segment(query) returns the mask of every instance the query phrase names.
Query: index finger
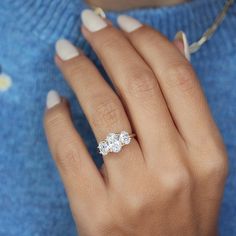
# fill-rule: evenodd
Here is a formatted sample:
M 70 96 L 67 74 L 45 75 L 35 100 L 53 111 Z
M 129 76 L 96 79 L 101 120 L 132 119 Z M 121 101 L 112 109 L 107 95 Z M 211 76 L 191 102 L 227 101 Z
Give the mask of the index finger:
M 170 41 L 160 33 L 150 27 L 143 25 L 138 21 L 128 16 L 123 15 L 118 18 L 118 23 L 125 32 L 131 43 L 150 66 L 155 74 L 175 123 L 182 137 L 189 143 L 193 143 L 198 144 L 205 140 L 206 135 L 212 133 L 217 134 L 213 137 L 218 137 L 218 132 L 211 115 L 209 108 L 197 77 L 192 67 L 188 61 Z M 135 25 L 139 25 L 139 27 L 134 27 Z

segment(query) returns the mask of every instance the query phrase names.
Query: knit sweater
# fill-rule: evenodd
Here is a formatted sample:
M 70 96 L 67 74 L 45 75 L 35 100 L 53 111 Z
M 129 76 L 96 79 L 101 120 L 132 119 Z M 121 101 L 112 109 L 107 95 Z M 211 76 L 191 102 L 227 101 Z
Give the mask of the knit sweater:
M 76 127 L 84 139 L 97 165 L 101 166 L 102 158 L 97 153 L 95 140 L 88 124 L 72 91 L 64 81 L 53 61 L 55 52 L 54 45 L 58 38 L 67 38 L 84 50 L 87 55 L 91 58 L 104 75 L 104 71 L 97 57 L 83 37 L 80 32 L 80 14 L 83 9 L 89 7 L 81 0 L 0 0 L 0 62 L 2 73 L 0 77 L 0 236 L 75 236 L 76 232 L 62 183 L 51 157 L 47 144 L 43 128 L 43 118 L 46 94 L 51 89 L 55 89 L 68 98 L 71 104 L 72 114 Z M 192 56 L 192 64 L 198 75 L 215 119 L 222 133 L 228 151 L 230 171 L 224 195 L 219 223 L 221 235 L 226 236 L 236 235 L 236 95 L 236 6 L 234 5 L 229 11 L 224 21 L 213 37 L 197 53 Z M 196 41 L 211 24 L 224 5 L 224 0 L 194 0 L 187 3 L 169 7 L 138 9 L 125 12 L 160 31 L 172 40 L 177 31 L 182 30 L 186 33 L 190 42 Z M 115 24 L 118 12 L 108 12 L 107 16 Z

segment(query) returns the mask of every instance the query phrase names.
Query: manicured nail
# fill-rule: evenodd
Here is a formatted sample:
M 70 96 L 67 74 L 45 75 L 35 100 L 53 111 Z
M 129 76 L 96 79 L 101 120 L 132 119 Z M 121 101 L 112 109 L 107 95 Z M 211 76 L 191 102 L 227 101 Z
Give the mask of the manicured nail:
M 183 52 L 185 56 L 188 60 L 189 61 L 191 60 L 191 56 L 190 54 L 188 41 L 185 33 L 181 31 L 177 32 L 177 33 L 175 37 L 175 40 L 180 40 L 183 44 Z
M 49 109 L 57 105 L 61 102 L 61 99 L 59 95 L 55 90 L 52 90 L 48 92 L 46 104 L 48 110 Z
M 71 59 L 79 55 L 79 51 L 78 50 L 72 43 L 65 39 L 59 39 L 56 43 L 56 52 L 59 57 L 64 61 L 70 60 Z
M 120 15 L 117 19 L 118 25 L 119 25 L 121 29 L 129 33 L 134 31 L 141 27 L 142 25 L 139 21 L 129 16 L 125 15 Z
M 108 26 L 107 22 L 103 19 L 97 14 L 93 11 L 89 9 L 86 9 L 82 11 L 81 16 L 82 21 L 85 27 L 91 32 L 95 32 L 100 30 Z

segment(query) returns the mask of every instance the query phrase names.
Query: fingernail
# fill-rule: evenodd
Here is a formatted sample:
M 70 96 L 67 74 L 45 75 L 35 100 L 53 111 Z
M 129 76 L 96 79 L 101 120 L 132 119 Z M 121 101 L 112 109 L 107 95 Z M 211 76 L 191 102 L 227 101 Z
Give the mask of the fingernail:
M 48 110 L 49 109 L 57 105 L 61 102 L 61 100 L 60 96 L 57 91 L 53 90 L 52 90 L 48 92 L 46 104 Z
M 117 22 L 121 29 L 129 33 L 134 31 L 141 27 L 142 25 L 139 21 L 129 16 L 125 15 L 121 15 L 117 18 Z
M 82 11 L 81 16 L 82 21 L 85 27 L 91 32 L 95 32 L 100 30 L 108 26 L 107 22 L 99 16 L 93 11 L 89 9 L 86 9 Z
M 191 60 L 191 56 L 190 54 L 188 41 L 186 35 L 183 31 L 179 31 L 179 33 L 178 31 L 175 37 L 175 40 L 180 40 L 183 44 L 183 52 L 185 56 L 188 60 L 189 61 Z
M 71 59 L 79 55 L 79 51 L 78 50 L 72 43 L 65 39 L 59 39 L 56 43 L 56 52 L 59 57 L 64 61 L 70 60 Z

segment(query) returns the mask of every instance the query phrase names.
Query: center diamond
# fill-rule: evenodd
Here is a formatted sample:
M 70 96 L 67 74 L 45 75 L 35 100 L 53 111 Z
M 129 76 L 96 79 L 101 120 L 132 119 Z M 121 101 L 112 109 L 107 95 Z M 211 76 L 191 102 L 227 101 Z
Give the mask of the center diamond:
M 117 153 L 121 150 L 122 146 L 122 144 L 119 139 L 119 134 L 111 133 L 107 136 L 106 140 L 109 146 L 111 151 Z

